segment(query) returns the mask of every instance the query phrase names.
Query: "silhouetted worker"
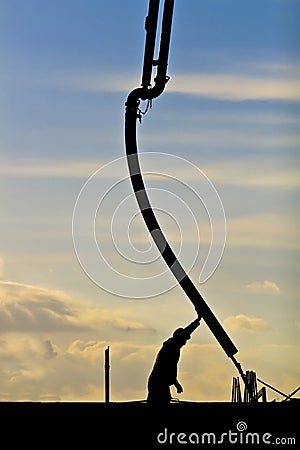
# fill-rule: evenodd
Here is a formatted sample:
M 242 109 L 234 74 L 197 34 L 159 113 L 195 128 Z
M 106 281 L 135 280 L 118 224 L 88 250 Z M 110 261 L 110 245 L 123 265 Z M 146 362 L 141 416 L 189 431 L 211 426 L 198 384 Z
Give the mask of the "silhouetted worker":
M 200 325 L 201 316 L 200 316 L 186 327 L 176 329 L 171 337 L 164 342 L 158 353 L 152 370 L 148 380 L 148 389 L 147 404 L 155 406 L 167 406 L 171 400 L 171 393 L 170 386 L 174 385 L 178 393 L 183 393 L 183 388 L 177 378 L 177 366 L 179 361 L 181 349 L 191 337 L 192 332 Z

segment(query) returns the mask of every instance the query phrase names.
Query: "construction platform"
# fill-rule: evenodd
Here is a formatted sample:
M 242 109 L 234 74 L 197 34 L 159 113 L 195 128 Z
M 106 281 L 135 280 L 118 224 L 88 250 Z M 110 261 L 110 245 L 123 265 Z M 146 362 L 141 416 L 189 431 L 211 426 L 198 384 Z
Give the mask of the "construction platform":
M 2 439 L 11 448 L 16 448 L 20 445 L 31 448 L 43 448 L 47 445 L 54 446 L 58 449 L 75 447 L 92 448 L 103 450 L 114 448 L 130 449 L 199 448 L 261 448 L 273 446 L 278 448 L 296 448 L 300 441 L 299 425 L 300 399 L 295 399 L 284 402 L 230 403 L 222 402 L 172 402 L 167 411 L 153 410 L 144 402 L 112 402 L 108 404 L 95 402 L 0 402 L 0 410 Z

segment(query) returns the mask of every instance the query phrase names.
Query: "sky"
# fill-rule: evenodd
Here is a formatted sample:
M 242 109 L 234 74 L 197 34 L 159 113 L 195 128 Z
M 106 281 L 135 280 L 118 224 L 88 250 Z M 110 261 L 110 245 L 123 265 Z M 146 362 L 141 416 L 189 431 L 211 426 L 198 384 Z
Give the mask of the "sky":
M 133 196 L 124 155 L 124 115 L 127 93 L 140 85 L 145 38 L 144 23 L 148 8 L 148 0 L 52 0 L 1 0 L 0 5 L 0 149 L 1 196 L 0 285 L 0 401 L 104 401 L 104 350 L 110 346 L 111 401 L 145 400 L 147 379 L 160 346 L 177 327 L 184 326 L 197 317 L 194 308 L 166 268 L 148 234 Z M 168 73 L 171 78 L 163 94 L 153 104 L 138 126 L 139 149 L 149 195 L 164 232 L 197 287 L 238 349 L 237 358 L 244 370 L 253 370 L 259 378 L 288 395 L 300 385 L 299 349 L 300 318 L 299 305 L 299 217 L 300 75 L 299 32 L 300 2 L 296 0 L 175 0 Z M 185 391 L 180 396 L 172 389 L 172 396 L 191 401 L 230 401 L 232 378 L 239 374 L 203 321 L 182 351 L 178 375 Z M 267 388 L 268 400 L 284 398 Z M 205 281 L 200 275 L 207 257 L 209 262 Z

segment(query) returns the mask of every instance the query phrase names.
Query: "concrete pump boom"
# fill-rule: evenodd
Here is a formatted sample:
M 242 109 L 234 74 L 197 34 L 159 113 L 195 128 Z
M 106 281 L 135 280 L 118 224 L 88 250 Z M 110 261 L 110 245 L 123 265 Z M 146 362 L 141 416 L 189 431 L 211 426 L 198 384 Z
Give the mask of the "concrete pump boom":
M 151 235 L 163 258 L 183 290 L 203 319 L 227 355 L 233 362 L 245 382 L 245 375 L 234 356 L 238 351 L 234 344 L 178 260 L 161 229 L 150 203 L 146 190 L 138 158 L 137 135 L 137 120 L 142 116 L 139 107 L 141 99 L 150 101 L 162 94 L 169 79 L 167 75 L 168 58 L 174 5 L 174 0 L 165 0 L 163 14 L 158 60 L 154 60 L 154 53 L 160 0 L 149 0 L 149 7 L 145 25 L 146 33 L 144 61 L 141 87 L 133 89 L 127 97 L 125 115 L 125 142 L 127 161 L 132 185 L 142 216 Z M 157 67 L 153 87 L 151 82 L 153 66 Z

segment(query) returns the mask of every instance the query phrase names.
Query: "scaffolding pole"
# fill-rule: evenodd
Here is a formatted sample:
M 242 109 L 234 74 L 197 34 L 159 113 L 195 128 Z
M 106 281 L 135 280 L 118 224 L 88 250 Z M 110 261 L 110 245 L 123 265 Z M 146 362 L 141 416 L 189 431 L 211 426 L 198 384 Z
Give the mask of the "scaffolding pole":
M 104 366 L 105 376 L 105 406 L 107 407 L 109 406 L 110 398 L 110 362 L 109 349 L 109 345 L 105 350 L 105 362 Z

